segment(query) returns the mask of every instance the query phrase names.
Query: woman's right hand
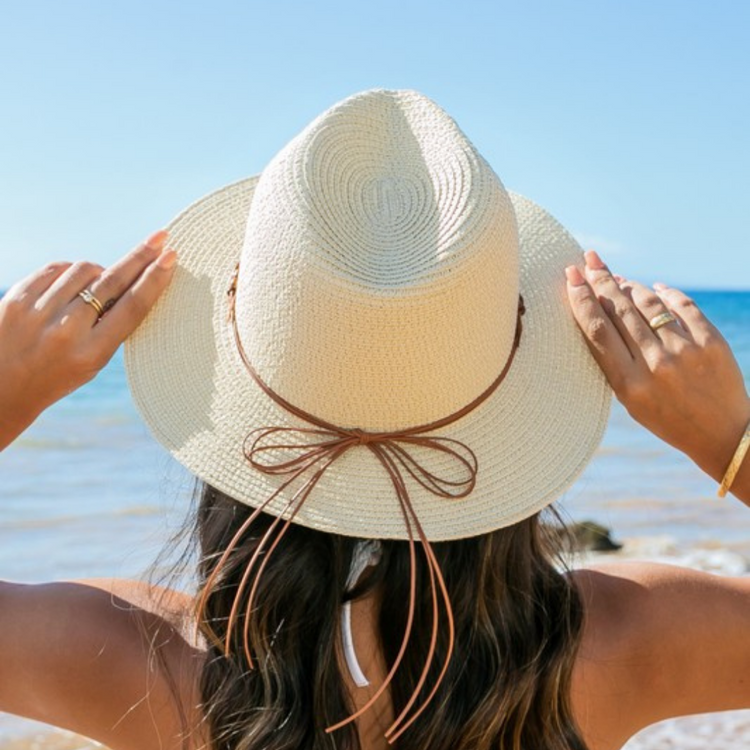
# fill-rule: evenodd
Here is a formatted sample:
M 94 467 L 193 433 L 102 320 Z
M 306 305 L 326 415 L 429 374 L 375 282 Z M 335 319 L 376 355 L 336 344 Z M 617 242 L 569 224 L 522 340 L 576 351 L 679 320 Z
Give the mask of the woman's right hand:
M 585 253 L 583 275 L 577 266 L 567 267 L 568 293 L 573 313 L 593 354 L 617 396 L 631 416 L 660 438 L 683 452 L 719 483 L 750 421 L 750 402 L 740 369 L 727 342 L 689 297 L 676 289 L 659 284 L 652 290 L 637 282 L 613 276 L 595 251 Z M 750 459 L 748 455 L 731 489 L 736 496 L 750 504 Z M 678 319 L 653 330 L 648 323 L 656 316 L 669 311 Z
M 162 230 L 107 269 L 92 263 L 52 263 L 35 272 L 12 287 L 0 301 L 0 450 L 12 442 L 48 406 L 90 380 L 104 367 L 121 343 L 141 322 L 171 279 L 176 259 L 175 251 L 163 249 L 168 233 Z M 94 295 L 105 310 L 104 314 L 80 297 L 85 290 Z

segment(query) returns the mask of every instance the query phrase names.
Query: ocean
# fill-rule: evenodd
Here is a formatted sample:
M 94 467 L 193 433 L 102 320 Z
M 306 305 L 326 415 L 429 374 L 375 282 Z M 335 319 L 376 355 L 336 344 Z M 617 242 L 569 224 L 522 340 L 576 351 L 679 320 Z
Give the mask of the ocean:
M 192 480 L 149 435 L 129 397 L 121 352 L 98 378 L 46 412 L 31 428 L 0 456 L 0 477 L 3 504 L 0 528 L 0 578 L 28 582 L 87 577 L 140 577 L 154 561 L 166 538 L 180 528 L 192 494 Z M 614 539 L 624 544 L 622 556 L 669 561 L 733 575 L 745 574 L 750 560 L 750 509 L 735 499 L 716 500 L 716 485 L 685 458 L 638 426 L 617 403 L 605 436 L 593 462 L 558 504 L 565 517 L 572 521 L 593 520 L 610 528 Z M 650 728 L 627 744 L 628 750 L 651 748 L 702 748 L 714 750 L 747 747 L 750 740 L 750 711 L 675 720 Z M 692 295 L 729 341 L 750 385 L 750 292 L 695 291 Z M 0 750 L 41 747 L 74 749 L 90 746 L 74 737 L 0 713 Z

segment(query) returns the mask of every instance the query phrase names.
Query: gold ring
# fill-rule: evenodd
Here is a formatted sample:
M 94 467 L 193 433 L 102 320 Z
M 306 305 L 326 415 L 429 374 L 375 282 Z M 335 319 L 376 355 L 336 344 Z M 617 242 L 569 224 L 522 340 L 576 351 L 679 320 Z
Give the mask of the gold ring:
M 105 311 L 104 307 L 95 295 L 90 290 L 86 289 L 78 293 L 78 296 L 82 298 L 84 302 L 93 307 L 97 312 L 98 317 L 101 318 Z
M 651 329 L 655 331 L 659 328 L 671 322 L 676 321 L 675 317 L 671 312 L 666 312 L 658 315 L 654 317 L 649 321 L 649 325 Z

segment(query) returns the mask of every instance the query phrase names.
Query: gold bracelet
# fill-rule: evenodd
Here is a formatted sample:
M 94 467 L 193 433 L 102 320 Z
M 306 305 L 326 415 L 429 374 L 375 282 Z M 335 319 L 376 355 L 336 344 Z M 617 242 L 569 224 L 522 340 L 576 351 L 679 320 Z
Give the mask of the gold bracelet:
M 749 422 L 743 435 L 718 489 L 718 497 L 722 498 L 725 497 L 733 483 L 747 453 L 750 448 L 750 424 Z

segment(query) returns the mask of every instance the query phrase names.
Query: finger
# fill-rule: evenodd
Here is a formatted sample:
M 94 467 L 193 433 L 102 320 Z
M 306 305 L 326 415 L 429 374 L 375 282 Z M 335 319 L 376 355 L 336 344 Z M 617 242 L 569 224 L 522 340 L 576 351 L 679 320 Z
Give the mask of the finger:
M 568 298 L 575 318 L 594 357 L 615 391 L 619 390 L 623 382 L 631 373 L 634 366 L 634 361 L 629 349 L 612 321 L 602 307 L 592 289 L 576 266 L 570 266 L 566 268 Z
M 643 317 L 651 328 L 651 321 L 661 315 L 670 314 L 670 310 L 654 291 L 636 281 L 624 280 L 621 284 L 621 288 L 627 293 Z M 654 332 L 659 339 L 666 343 L 679 339 L 683 340 L 691 338 L 689 333 L 681 324 L 677 318 L 658 327 Z
M 631 299 L 621 288 L 597 253 L 589 250 L 585 255 L 586 264 L 585 275 L 589 283 L 594 290 L 603 308 L 613 322 L 634 358 L 641 358 L 644 350 L 660 342 Z
M 147 266 L 134 284 L 128 288 L 111 310 L 94 329 L 95 343 L 111 353 L 134 331 L 146 316 L 171 279 L 173 274 L 177 256 L 174 250 L 165 250 L 157 259 Z
M 658 282 L 654 287 L 658 295 L 668 308 L 678 319 L 696 343 L 704 344 L 709 338 L 715 337 L 719 332 L 716 328 L 703 313 L 693 299 L 680 290 L 670 287 Z
M 7 293 L 7 297 L 22 298 L 27 297 L 34 301 L 47 290 L 56 279 L 65 271 L 70 267 L 71 263 L 65 262 L 53 262 L 37 270 L 12 286 Z
M 146 267 L 158 257 L 166 242 L 168 234 L 165 230 L 161 230 L 151 236 L 147 240 L 104 271 L 91 286 L 90 290 L 100 302 L 105 310 L 109 310 L 120 296 L 137 280 Z
M 80 261 L 72 264 L 62 272 L 39 298 L 35 306 L 38 309 L 54 314 L 64 309 L 78 294 L 89 286 L 103 272 L 103 266 L 85 261 Z M 81 304 L 85 304 L 81 299 Z

